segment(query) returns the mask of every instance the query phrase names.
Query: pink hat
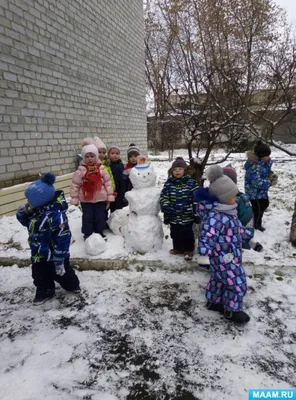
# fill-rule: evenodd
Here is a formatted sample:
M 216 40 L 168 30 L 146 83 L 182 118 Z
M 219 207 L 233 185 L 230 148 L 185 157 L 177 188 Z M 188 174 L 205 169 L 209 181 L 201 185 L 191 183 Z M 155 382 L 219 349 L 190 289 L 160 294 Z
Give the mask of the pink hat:
M 97 149 L 103 149 L 107 150 L 107 148 L 103 141 L 97 136 L 96 135 L 93 139 L 93 143 L 96 145 Z
M 98 150 L 98 148 L 93 144 L 88 144 L 90 145 L 85 145 L 82 149 L 81 154 L 82 152 L 83 159 L 84 159 L 86 154 L 89 153 L 91 153 L 95 155 L 97 163 L 99 161 Z

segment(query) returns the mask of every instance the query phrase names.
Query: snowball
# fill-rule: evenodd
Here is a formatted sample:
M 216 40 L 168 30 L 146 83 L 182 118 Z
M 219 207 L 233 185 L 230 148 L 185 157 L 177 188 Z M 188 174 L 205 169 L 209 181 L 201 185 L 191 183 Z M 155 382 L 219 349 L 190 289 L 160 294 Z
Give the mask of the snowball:
M 127 224 L 128 218 L 129 209 L 126 207 L 127 208 L 117 210 L 112 213 L 111 214 L 107 222 L 108 225 L 111 231 L 116 235 L 123 235 L 123 226 Z
M 85 247 L 87 254 L 94 256 L 98 255 L 106 249 L 106 243 L 100 234 L 93 233 L 92 235 L 85 240 Z

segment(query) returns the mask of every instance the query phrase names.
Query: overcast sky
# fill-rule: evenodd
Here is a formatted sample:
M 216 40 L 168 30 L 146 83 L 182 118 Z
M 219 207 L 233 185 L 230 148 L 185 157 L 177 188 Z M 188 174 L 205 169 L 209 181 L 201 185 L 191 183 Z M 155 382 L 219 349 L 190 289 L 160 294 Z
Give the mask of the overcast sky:
M 288 21 L 293 23 L 296 24 L 296 0 L 275 0 L 275 2 L 288 12 L 287 13 Z

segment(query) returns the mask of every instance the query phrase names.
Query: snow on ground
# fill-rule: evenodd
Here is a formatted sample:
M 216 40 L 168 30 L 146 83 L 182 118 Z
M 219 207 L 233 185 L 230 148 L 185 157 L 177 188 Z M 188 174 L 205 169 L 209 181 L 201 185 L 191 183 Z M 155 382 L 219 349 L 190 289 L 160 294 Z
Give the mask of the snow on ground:
M 233 325 L 218 314 L 204 309 L 204 287 L 209 275 L 203 271 L 180 273 L 146 270 L 142 272 L 130 271 L 78 272 L 84 293 L 79 297 L 67 294 L 61 289 L 57 290 L 56 298 L 40 307 L 30 305 L 34 294 L 29 268 L 6 267 L 0 268 L 1 292 L 1 334 L 0 383 L 3 400 L 67 399 L 116 400 L 158 400 L 162 399 L 185 400 L 247 399 L 247 389 L 252 388 L 289 388 L 296 387 L 295 311 L 296 307 L 296 279 L 288 274 L 282 278 L 271 273 L 265 276 L 249 278 L 249 292 L 244 306 L 251 317 L 250 323 L 244 327 Z
M 167 238 L 161 251 L 143 256 L 127 253 L 123 246 L 123 239 L 108 232 L 107 250 L 99 257 L 147 260 L 145 268 L 140 271 L 131 266 L 129 271 L 78 272 L 83 292 L 81 296 L 73 296 L 57 288 L 55 299 L 38 307 L 31 306 L 34 293 L 30 268 L 0 267 L 0 344 L 1 348 L 0 371 L 1 400 L 69 399 L 110 400 L 186 400 L 247 399 L 248 388 L 296 388 L 296 312 L 295 281 L 296 251 L 288 242 L 291 219 L 296 192 L 296 161 L 279 152 L 272 152 L 276 162 L 273 169 L 279 176 L 279 186 L 270 190 L 271 205 L 264 219 L 266 233 L 256 233 L 256 239 L 264 245 L 264 252 L 245 251 L 244 255 L 249 287 L 245 302 L 246 311 L 251 315 L 251 322 L 243 327 L 231 324 L 218 314 L 205 309 L 204 288 L 209 278 L 209 273 L 196 267 L 196 261 L 190 262 L 192 269 L 178 273 L 173 268 L 185 263 L 180 256 L 174 257 L 168 254 L 172 241 Z M 29 258 L 26 230 L 12 216 L 0 219 L 0 257 Z M 70 207 L 69 218 L 73 235 L 71 257 L 86 257 L 80 228 L 81 216 L 79 209 Z M 243 170 L 244 154 L 234 154 L 230 161 L 238 171 L 239 185 L 243 190 Z M 170 162 L 153 160 L 158 176 L 158 184 L 163 185 Z M 171 270 L 155 269 L 153 260 L 161 260 L 163 264 L 172 266 Z M 178 151 L 175 155 L 186 155 L 185 151 Z M 217 151 L 213 161 L 223 154 Z M 165 226 L 165 235 L 170 234 Z

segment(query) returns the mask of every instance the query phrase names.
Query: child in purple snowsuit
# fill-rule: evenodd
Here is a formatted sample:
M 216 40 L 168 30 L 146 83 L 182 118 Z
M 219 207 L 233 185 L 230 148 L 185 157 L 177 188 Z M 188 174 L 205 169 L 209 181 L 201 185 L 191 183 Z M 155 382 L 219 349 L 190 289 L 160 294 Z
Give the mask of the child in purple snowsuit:
M 234 182 L 228 177 L 224 175 L 221 167 L 217 166 L 212 166 L 207 171 L 207 176 L 211 184 L 208 189 L 201 188 L 197 191 L 198 203 L 198 213 L 202 218 L 201 227 L 198 245 L 198 252 L 200 256 L 209 256 L 210 264 L 211 277 L 206 289 L 207 307 L 210 310 L 217 311 L 224 314 L 227 319 L 239 323 L 244 323 L 248 322 L 250 318 L 242 309 L 243 299 L 247 291 L 246 275 L 242 263 L 242 243 L 246 240 L 250 240 L 253 232 L 243 227 L 237 216 L 237 209 L 236 196 L 238 189 Z

